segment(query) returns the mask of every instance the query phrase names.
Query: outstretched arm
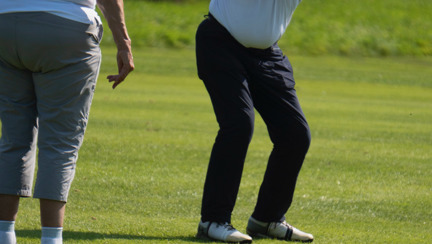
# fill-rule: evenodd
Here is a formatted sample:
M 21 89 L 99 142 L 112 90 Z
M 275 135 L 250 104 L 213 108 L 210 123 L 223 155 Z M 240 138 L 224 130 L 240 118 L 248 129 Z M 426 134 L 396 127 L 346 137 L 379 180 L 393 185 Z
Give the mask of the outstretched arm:
M 131 41 L 128 34 L 125 21 L 124 14 L 123 0 L 98 0 L 98 6 L 108 23 L 108 25 L 113 35 L 114 40 L 118 50 L 117 55 L 118 75 L 110 75 L 106 77 L 110 82 L 114 82 L 113 89 L 123 81 L 130 72 L 134 69 L 134 65 L 132 53 L 131 48 Z

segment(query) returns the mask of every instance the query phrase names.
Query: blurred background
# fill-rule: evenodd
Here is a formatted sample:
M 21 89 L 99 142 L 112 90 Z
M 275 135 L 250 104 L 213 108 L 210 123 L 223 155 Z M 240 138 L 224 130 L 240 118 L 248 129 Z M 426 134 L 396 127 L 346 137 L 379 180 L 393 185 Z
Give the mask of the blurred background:
M 360 1 L 354 0 L 304 0 L 297 9 L 287 32 L 279 43 L 287 54 L 314 55 L 371 56 L 432 56 L 432 0 L 364 0 Z M 135 48 L 143 47 L 193 48 L 196 28 L 208 10 L 209 0 L 124 0 L 128 28 Z M 112 38 L 108 32 L 105 35 L 103 45 L 112 45 Z

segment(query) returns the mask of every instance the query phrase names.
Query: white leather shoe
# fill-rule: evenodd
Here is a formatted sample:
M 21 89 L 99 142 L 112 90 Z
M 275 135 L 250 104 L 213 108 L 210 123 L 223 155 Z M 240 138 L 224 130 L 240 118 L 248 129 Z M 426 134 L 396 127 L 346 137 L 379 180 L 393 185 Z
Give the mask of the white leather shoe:
M 228 223 L 204 222 L 200 221 L 198 228 L 198 232 L 196 236 L 198 238 L 209 238 L 215 240 L 232 243 L 252 243 L 252 239 L 251 237 L 236 230 L 233 226 Z
M 270 238 L 274 238 L 282 240 L 292 241 L 309 242 L 313 242 L 314 238 L 312 234 L 306 233 L 295 228 L 284 221 L 278 222 L 270 222 L 270 223 L 258 221 L 252 217 L 249 218 L 247 229 L 247 233 L 253 237 Z

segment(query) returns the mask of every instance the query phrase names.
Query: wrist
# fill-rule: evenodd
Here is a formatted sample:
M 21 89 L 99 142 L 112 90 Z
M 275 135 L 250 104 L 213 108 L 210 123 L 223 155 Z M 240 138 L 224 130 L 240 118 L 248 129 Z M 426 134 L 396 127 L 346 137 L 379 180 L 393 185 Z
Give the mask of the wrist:
M 131 41 L 132 43 L 131 39 L 127 38 L 128 39 L 122 39 L 121 41 L 117 41 L 116 44 L 118 52 L 119 51 L 129 51 L 130 53 L 131 49 Z

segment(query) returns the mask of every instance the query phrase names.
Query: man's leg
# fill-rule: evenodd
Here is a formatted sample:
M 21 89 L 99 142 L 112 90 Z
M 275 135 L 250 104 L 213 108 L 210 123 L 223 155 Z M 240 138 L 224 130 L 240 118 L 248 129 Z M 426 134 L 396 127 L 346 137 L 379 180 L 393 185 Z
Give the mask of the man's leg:
M 198 229 L 197 237 L 204 237 L 214 239 L 219 241 L 248 243 L 252 242 L 252 238 L 240 232 L 230 225 L 232 212 L 235 204 L 242 174 L 244 162 L 248 146 L 252 137 L 254 121 L 254 110 L 245 74 L 241 64 L 235 54 L 235 50 L 238 46 L 234 40 L 225 29 L 216 20 L 209 18 L 202 22 L 197 32 L 196 39 L 196 48 L 197 64 L 199 77 L 203 80 L 211 99 L 216 117 L 220 128 L 213 147 L 207 173 L 202 201 L 201 218 Z
M 40 70 L 44 72 L 34 72 L 33 75 L 37 104 L 39 123 L 38 145 L 39 149 L 38 160 L 38 172 L 35 187 L 34 197 L 40 199 L 40 207 L 42 231 L 42 243 L 62 243 L 62 233 L 66 203 L 70 187 L 74 177 L 78 151 L 82 144 L 98 74 L 101 59 L 98 41 L 92 37 L 97 36 L 98 26 L 90 26 L 48 14 L 35 13 L 38 17 L 33 19 L 31 14 L 27 15 L 27 28 L 40 28 L 39 32 L 33 36 L 33 45 L 40 47 L 45 47 L 42 54 L 37 50 L 33 50 L 31 46 L 23 45 L 22 52 L 29 54 L 26 60 L 30 70 Z M 48 21 L 51 25 L 45 25 Z M 25 35 L 24 32 L 17 33 Z
M 40 199 L 41 224 L 44 227 L 63 227 L 64 218 L 65 212 L 66 202 L 52 200 L 44 199 Z
M 5 62 L 0 60 L 0 92 L 0 115 L 2 130 L 2 136 L 0 142 L 0 220 L 15 221 L 18 210 L 20 196 L 31 196 L 35 163 L 37 126 L 36 109 L 33 87 L 31 83 L 31 76 L 8 66 Z
M 46 22 L 57 23 L 44 26 L 33 39 L 33 45 L 40 46 L 52 44 L 50 48 L 46 49 L 42 55 L 38 50 L 32 51 L 32 46 L 24 46 L 22 51 L 31 52 L 33 57 L 29 58 L 29 66 L 33 69 L 42 69 L 44 72 L 35 72 L 33 76 L 37 101 L 39 125 L 38 145 L 39 149 L 38 160 L 38 172 L 35 187 L 34 198 L 44 199 L 62 202 L 66 202 L 71 184 L 74 177 L 78 152 L 82 144 L 98 75 L 101 58 L 99 45 L 87 31 L 91 28 L 97 32 L 97 28 L 76 22 L 71 21 L 49 14 L 39 14 L 37 21 L 29 21 L 28 26 L 35 28 Z M 42 212 L 45 205 L 56 207 L 52 210 L 57 212 L 57 208 L 63 203 L 45 204 L 42 199 L 41 208 Z M 64 49 L 71 50 L 65 53 Z M 58 43 L 53 44 L 56 39 Z
M 286 110 L 281 110 L 278 118 L 269 115 L 260 108 L 259 110 L 263 111 L 261 114 L 267 125 L 271 139 L 274 145 L 268 161 L 268 163 L 263 182 L 260 189 L 257 204 L 253 216 L 260 220 L 267 222 L 282 220 L 284 215 L 287 211 L 291 204 L 293 197 L 298 175 L 310 144 L 310 133 L 307 124 L 302 123 L 301 114 L 299 113 L 289 115 Z M 295 90 L 288 92 L 292 94 L 292 98 L 295 99 Z
M 294 86 L 295 84 L 291 66 L 287 58 L 283 56 L 281 51 L 275 45 L 276 50 L 272 51 L 271 57 L 263 62 L 256 68 L 257 72 L 255 73 L 251 82 L 251 90 L 255 105 L 265 122 L 274 146 L 269 159 L 266 172 L 259 193 L 257 204 L 254 212 L 252 216 L 258 220 L 266 222 L 271 222 L 283 220 L 284 216 L 291 204 L 298 175 L 309 147 L 310 143 L 310 131 L 304 115 L 300 106 Z M 268 65 L 270 61 L 273 65 Z
M 1 130 L 0 149 L 0 243 L 9 244 L 16 244 L 15 226 L 19 205 L 20 196 L 30 196 L 34 172 L 36 148 L 35 144 L 35 140 L 37 132 L 37 114 L 35 102 L 35 98 L 31 74 L 22 67 L 16 54 L 16 40 L 13 34 L 15 30 L 16 20 L 13 14 L 2 14 L 0 17 L 0 42 L 0 67 L 0 110 Z
M 35 197 L 40 199 L 41 222 L 42 228 L 42 243 L 62 243 L 61 231 L 63 224 L 65 206 L 70 186 L 74 176 L 77 154 L 82 142 L 98 72 L 100 61 L 100 51 L 97 40 L 91 36 L 97 36 L 98 26 L 90 26 L 46 13 L 36 12 L 33 13 L 18 13 L 16 17 L 20 19 L 19 24 L 16 29 L 16 42 L 20 44 L 16 52 L 20 54 L 20 61 L 31 73 L 33 89 L 35 95 L 39 124 L 38 147 L 39 145 L 38 175 L 35 188 Z M 28 42 L 29 37 L 33 42 Z
M 231 222 L 231 216 L 235 203 L 240 183 L 245 159 L 248 146 L 252 137 L 254 120 L 254 113 L 253 108 L 250 103 L 244 102 L 249 100 L 246 89 L 240 90 L 238 86 L 229 83 L 238 81 L 232 80 L 227 77 L 219 76 L 213 78 L 204 80 L 212 101 L 216 116 L 220 127 L 212 150 L 208 169 L 204 189 L 202 212 L 202 221 Z
M 41 244 L 61 244 L 63 240 L 62 235 L 63 229 L 63 225 L 65 213 L 66 202 L 44 199 L 40 199 L 40 205 L 41 223 L 42 229 Z
M 313 235 L 301 231 L 286 223 L 284 216 L 291 204 L 298 175 L 310 143 L 310 135 L 309 128 L 298 101 L 294 85 L 291 64 L 276 45 L 262 55 L 258 67 L 253 67 L 254 73 L 251 80 L 251 90 L 257 110 L 259 111 L 267 126 L 274 147 L 269 159 L 263 182 L 260 189 L 255 210 L 248 222 L 247 231 L 248 235 L 282 239 L 294 241 L 310 242 L 314 239 Z
M 223 27 L 213 20 L 209 19 L 204 21 L 200 26 L 197 33 L 196 49 L 198 72 L 209 93 L 220 129 L 216 138 L 211 155 L 204 188 L 202 207 L 202 221 L 226 222 L 230 223 L 232 211 L 234 207 L 240 183 L 246 152 L 252 136 L 254 123 L 254 110 L 243 66 L 236 56 L 236 50 L 240 47 Z
M 1 220 L 8 221 L 15 221 L 17 216 L 19 205 L 20 196 L 9 195 L 6 195 L 0 194 L 0 222 Z

